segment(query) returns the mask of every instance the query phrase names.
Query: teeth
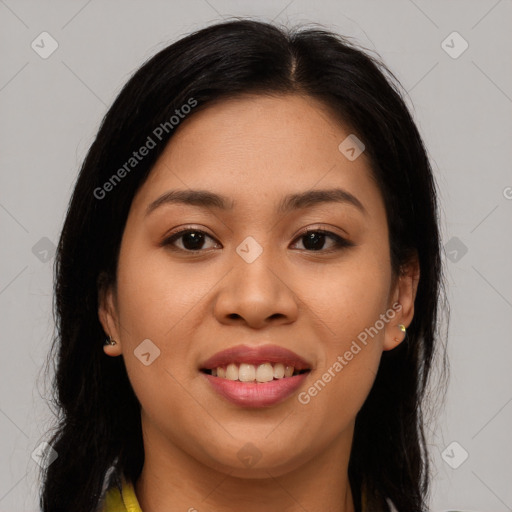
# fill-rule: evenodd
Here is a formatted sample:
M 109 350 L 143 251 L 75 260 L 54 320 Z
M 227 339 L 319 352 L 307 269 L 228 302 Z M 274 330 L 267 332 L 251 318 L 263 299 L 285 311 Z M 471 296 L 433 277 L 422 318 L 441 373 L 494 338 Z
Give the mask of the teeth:
M 274 378 L 279 379 L 284 378 L 285 374 L 285 369 L 283 364 L 282 363 L 278 363 L 274 365 L 273 374 Z
M 238 371 L 239 375 L 238 379 L 242 382 L 251 382 L 255 380 L 256 376 L 256 370 L 254 366 L 255 365 L 247 364 L 241 364 Z
M 274 371 L 272 365 L 269 363 L 265 363 L 259 365 L 256 371 L 256 373 L 255 377 L 258 382 L 268 382 L 272 380 L 273 380 L 274 375 Z
M 239 378 L 239 373 L 238 366 L 232 363 L 227 366 L 226 370 L 226 374 L 225 378 L 229 379 L 230 380 L 238 380 Z
M 294 366 L 290 366 L 279 363 L 272 363 L 268 362 L 256 366 L 251 364 L 243 363 L 239 365 L 232 363 L 228 364 L 226 367 L 220 366 L 211 370 L 211 375 L 235 381 L 238 380 L 242 382 L 255 382 L 263 383 L 272 381 L 274 379 L 280 379 L 293 376 L 295 370 Z

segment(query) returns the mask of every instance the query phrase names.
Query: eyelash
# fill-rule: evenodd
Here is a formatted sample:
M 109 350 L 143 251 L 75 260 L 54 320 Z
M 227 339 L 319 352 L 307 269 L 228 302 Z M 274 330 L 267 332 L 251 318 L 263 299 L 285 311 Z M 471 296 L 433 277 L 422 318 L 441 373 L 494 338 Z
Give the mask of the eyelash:
M 309 228 L 300 233 L 294 240 L 302 238 L 312 233 L 325 235 L 335 242 L 335 247 L 327 250 L 319 249 L 321 250 L 310 250 L 304 249 L 304 251 L 314 253 L 332 253 L 349 247 L 353 247 L 355 244 L 332 232 L 321 228 L 311 229 Z M 163 246 L 169 247 L 171 250 L 196 254 L 207 251 L 203 249 L 194 250 L 188 249 L 182 249 L 173 245 L 176 240 L 189 233 L 198 233 L 203 234 L 214 240 L 214 238 L 206 232 L 199 229 L 186 228 L 177 232 L 173 233 L 162 241 L 160 245 Z

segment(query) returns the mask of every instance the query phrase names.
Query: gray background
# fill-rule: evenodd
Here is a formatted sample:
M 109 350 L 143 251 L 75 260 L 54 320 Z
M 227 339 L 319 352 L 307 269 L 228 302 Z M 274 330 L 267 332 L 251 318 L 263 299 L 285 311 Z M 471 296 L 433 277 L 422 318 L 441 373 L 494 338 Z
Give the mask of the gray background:
M 229 0 L 153 1 L 44 1 L 0 0 L 0 33 L 2 65 L 0 71 L 0 224 L 2 239 L 0 282 L 0 303 L 2 342 L 0 405 L 0 512 L 37 511 L 38 467 L 31 455 L 44 439 L 53 418 L 43 397 L 48 390 L 40 373 L 54 332 L 51 313 L 53 253 L 78 169 L 105 112 L 129 76 L 143 61 L 180 36 L 227 16 L 247 16 L 289 24 L 316 21 L 342 34 L 355 37 L 360 44 L 379 53 L 410 94 L 409 102 L 432 159 L 440 191 L 449 298 L 452 311 L 448 347 L 452 371 L 445 409 L 429 438 L 435 469 L 432 511 L 452 509 L 493 512 L 512 511 L 512 452 L 511 448 L 512 402 L 511 342 L 512 312 L 511 228 L 512 208 L 512 4 L 511 0 L 451 1 L 400 0 L 388 1 L 233 1 Z M 50 48 L 49 40 L 38 36 L 45 30 L 58 42 L 58 49 L 45 60 L 31 48 L 31 43 Z M 457 57 L 464 41 L 449 34 L 456 30 L 470 46 Z

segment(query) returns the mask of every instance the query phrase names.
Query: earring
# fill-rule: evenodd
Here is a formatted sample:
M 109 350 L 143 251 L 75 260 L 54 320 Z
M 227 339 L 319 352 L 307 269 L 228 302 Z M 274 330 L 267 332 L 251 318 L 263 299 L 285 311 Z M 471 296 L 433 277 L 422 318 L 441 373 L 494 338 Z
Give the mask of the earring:
M 104 345 L 116 345 L 117 343 L 113 338 L 109 336 L 108 339 L 105 340 Z
M 398 327 L 403 333 L 406 333 L 406 329 L 405 325 L 401 324 L 399 324 Z M 394 340 L 397 344 L 400 340 L 399 339 L 395 337 Z

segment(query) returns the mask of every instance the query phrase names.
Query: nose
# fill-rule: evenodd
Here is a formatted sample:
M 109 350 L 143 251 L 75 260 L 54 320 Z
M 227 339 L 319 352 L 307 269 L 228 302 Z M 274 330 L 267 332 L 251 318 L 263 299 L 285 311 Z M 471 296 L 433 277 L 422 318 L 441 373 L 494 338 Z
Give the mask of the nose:
M 232 269 L 221 282 L 215 299 L 214 313 L 219 322 L 226 324 L 244 324 L 252 328 L 259 329 L 267 326 L 293 323 L 298 317 L 298 299 L 287 278 L 287 273 L 283 268 L 283 264 L 277 264 L 277 255 L 273 254 L 268 250 L 264 250 L 253 262 L 247 262 L 235 252 L 232 259 L 233 263 Z

